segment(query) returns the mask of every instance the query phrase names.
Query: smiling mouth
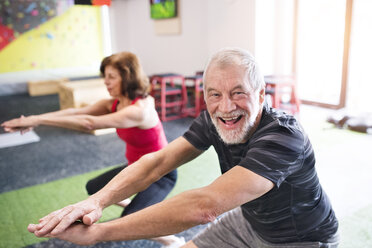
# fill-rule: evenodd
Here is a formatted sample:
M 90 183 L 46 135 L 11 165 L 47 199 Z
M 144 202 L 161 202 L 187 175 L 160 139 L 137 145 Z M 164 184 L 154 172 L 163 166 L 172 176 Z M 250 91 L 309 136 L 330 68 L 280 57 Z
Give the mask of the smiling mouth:
M 219 119 L 220 120 L 225 124 L 231 125 L 236 123 L 244 116 L 242 115 L 238 115 L 240 116 L 230 117 L 218 117 Z

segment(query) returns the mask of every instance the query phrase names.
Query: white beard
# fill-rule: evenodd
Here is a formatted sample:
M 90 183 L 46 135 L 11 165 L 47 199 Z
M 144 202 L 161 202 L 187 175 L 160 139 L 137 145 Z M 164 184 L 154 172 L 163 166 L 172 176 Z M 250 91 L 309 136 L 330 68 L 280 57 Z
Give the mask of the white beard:
M 239 110 L 229 113 L 229 116 L 238 116 L 242 115 L 242 119 L 241 120 L 239 120 L 244 122 L 242 126 L 233 130 L 223 130 L 225 129 L 219 127 L 219 122 L 218 117 L 226 116 L 219 112 L 216 112 L 211 118 L 214 125 L 220 137 L 224 143 L 229 144 L 237 144 L 245 142 L 248 137 L 250 130 L 254 127 L 256 119 L 258 114 L 259 108 L 257 108 L 259 107 L 255 108 L 253 113 L 248 118 L 248 114 L 247 112 L 243 110 Z

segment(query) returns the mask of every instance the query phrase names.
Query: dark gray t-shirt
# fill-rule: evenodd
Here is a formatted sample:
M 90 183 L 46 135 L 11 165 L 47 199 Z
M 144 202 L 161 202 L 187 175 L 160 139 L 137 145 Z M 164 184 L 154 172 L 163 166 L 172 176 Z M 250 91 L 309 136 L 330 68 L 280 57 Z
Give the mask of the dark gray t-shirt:
M 207 150 L 210 146 L 214 147 L 218 155 L 222 174 L 238 164 L 272 181 L 276 186 L 264 195 L 254 200 L 242 205 L 243 214 L 258 234 L 267 241 L 275 243 L 310 241 L 320 241 L 325 242 L 338 230 L 338 222 L 333 211 L 329 200 L 320 184 L 314 167 L 315 163 L 314 153 L 310 142 L 300 125 L 294 117 L 270 108 L 265 104 L 259 126 L 250 139 L 245 144 L 227 145 L 220 139 L 208 113 L 204 111 L 194 121 L 189 129 L 183 136 L 187 140 L 195 147 L 200 150 Z

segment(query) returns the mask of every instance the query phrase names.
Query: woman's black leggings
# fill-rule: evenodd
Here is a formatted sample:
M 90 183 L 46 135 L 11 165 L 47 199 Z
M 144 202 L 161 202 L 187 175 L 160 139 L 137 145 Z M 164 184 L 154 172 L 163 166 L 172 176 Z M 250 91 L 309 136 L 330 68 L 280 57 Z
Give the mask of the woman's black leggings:
M 177 179 L 177 172 L 178 171 L 174 170 L 149 186 L 146 190 L 140 192 L 134 197 L 129 205 L 123 211 L 121 217 L 135 212 L 157 203 L 158 203 L 165 199 L 169 192 L 173 189 Z M 91 195 L 95 193 L 105 186 L 108 182 L 122 170 L 128 165 L 124 165 L 113 169 L 95 178 L 88 181 L 86 187 L 88 194 Z

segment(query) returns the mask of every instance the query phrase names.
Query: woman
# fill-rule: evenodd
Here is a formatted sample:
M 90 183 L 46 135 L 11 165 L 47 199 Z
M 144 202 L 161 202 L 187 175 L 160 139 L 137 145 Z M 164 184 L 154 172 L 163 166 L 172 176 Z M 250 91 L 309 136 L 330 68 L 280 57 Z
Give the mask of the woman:
M 136 55 L 128 52 L 122 52 L 103 59 L 100 68 L 107 89 L 112 98 L 99 101 L 93 105 L 77 109 L 68 109 L 44 114 L 18 118 L 2 123 L 5 131 L 11 132 L 19 130 L 25 132 L 39 125 L 47 125 L 73 129 L 90 130 L 105 128 L 116 128 L 118 136 L 126 143 L 126 156 L 128 163 L 105 173 L 89 181 L 86 186 L 88 193 L 93 194 L 99 190 L 124 168 L 139 159 L 142 155 L 159 150 L 168 144 L 155 107 L 154 99 L 148 95 L 149 89 L 149 81 L 142 68 Z M 172 171 L 144 191 L 137 194 L 132 201 L 127 199 L 117 204 L 125 207 L 122 216 L 135 212 L 163 200 L 174 187 L 177 177 L 177 171 Z M 176 247 L 184 242 L 173 235 L 154 239 L 168 247 Z

